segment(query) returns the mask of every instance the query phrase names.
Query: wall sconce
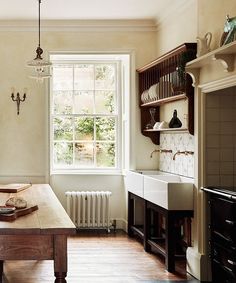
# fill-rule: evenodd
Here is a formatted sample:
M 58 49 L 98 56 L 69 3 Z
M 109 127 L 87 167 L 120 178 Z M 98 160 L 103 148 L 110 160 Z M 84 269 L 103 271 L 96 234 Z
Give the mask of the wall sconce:
M 24 91 L 23 98 L 20 98 L 20 94 L 21 93 L 17 92 L 16 97 L 16 99 L 14 93 L 14 88 L 12 88 L 12 92 L 11 97 L 12 101 L 16 102 L 17 104 L 17 115 L 19 115 L 20 105 L 20 103 L 25 101 L 26 97 L 26 93 L 27 89 L 24 89 Z

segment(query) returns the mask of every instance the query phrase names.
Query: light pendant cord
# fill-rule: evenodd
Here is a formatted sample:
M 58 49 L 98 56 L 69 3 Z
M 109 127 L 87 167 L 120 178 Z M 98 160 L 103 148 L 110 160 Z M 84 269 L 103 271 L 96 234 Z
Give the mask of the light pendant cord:
M 41 0 L 39 0 L 39 18 L 38 22 L 39 26 L 39 48 L 41 43 L 40 40 L 40 23 L 41 25 L 40 18 L 40 8 Z

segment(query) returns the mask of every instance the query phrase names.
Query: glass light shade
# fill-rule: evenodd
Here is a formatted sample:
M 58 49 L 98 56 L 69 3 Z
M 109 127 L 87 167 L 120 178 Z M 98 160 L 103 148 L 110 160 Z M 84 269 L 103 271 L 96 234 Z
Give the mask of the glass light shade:
M 29 75 L 29 78 L 36 79 L 37 82 L 43 82 L 43 80 L 51 77 L 51 74 L 47 71 L 45 71 L 45 69 L 41 67 L 36 67 L 33 73 Z
M 27 61 L 27 66 L 30 67 L 32 67 L 34 70 L 33 74 L 28 77 L 38 80 L 37 81 L 43 82 L 43 79 L 49 78 L 51 77 L 50 73 L 46 69 L 52 65 L 53 64 L 49 61 L 39 58 L 35 58 L 35 59 L 28 62 Z
M 52 65 L 53 64 L 49 61 L 39 58 L 36 57 L 36 58 L 32 60 L 27 62 L 27 66 L 32 67 L 36 67 L 38 68 L 43 67 L 47 67 Z

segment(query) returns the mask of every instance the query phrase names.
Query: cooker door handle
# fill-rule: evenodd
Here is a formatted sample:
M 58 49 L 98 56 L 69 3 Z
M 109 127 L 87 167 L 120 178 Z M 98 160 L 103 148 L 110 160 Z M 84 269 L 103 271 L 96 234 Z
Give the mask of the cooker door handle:
M 229 264 L 234 265 L 232 266 L 236 266 L 236 262 L 231 260 L 227 260 Z
M 226 219 L 225 221 L 228 225 L 235 226 L 236 224 L 236 222 L 234 221 L 233 221 Z

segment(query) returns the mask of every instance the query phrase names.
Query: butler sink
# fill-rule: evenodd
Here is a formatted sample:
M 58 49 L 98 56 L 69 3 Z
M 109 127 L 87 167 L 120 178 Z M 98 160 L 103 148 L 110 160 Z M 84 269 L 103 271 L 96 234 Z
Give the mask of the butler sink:
M 168 174 L 169 175 L 148 175 L 144 177 L 144 199 L 145 199 L 164 208 L 168 210 L 193 210 L 193 178 L 181 177 L 182 176 Z
M 159 171 L 151 171 L 141 170 L 139 171 L 129 171 L 127 174 L 126 183 L 126 187 L 128 191 L 136 195 L 162 207 L 168 210 L 193 210 L 193 179 L 176 175 L 171 174 Z
M 128 191 L 133 193 L 138 196 L 143 198 L 144 196 L 144 177 L 147 176 L 153 176 L 153 177 L 165 174 L 167 174 L 163 172 L 159 171 L 152 170 L 154 171 L 148 170 L 139 170 L 135 171 L 128 171 L 126 177 L 126 187 Z

